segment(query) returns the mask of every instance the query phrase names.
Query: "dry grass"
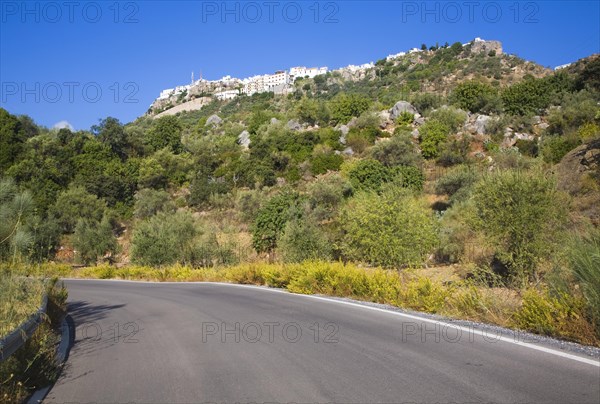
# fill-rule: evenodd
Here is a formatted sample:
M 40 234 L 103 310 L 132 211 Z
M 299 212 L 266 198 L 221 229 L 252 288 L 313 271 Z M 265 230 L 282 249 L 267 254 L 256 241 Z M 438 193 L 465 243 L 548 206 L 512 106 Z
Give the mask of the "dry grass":
M 0 276 L 0 338 L 9 334 L 24 322 L 40 308 L 44 292 L 45 286 L 43 281 L 36 279 L 30 279 L 16 276 L 3 272 Z

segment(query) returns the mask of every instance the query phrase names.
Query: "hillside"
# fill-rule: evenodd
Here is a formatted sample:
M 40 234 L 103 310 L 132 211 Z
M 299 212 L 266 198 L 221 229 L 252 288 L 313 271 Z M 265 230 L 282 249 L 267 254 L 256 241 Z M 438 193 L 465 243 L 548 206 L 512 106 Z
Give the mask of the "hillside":
M 412 281 L 392 305 L 496 323 L 591 344 L 600 343 L 598 288 L 598 231 L 600 107 L 599 56 L 593 55 L 556 72 L 504 53 L 498 41 L 475 41 L 392 55 L 368 66 L 339 69 L 297 79 L 273 92 L 238 93 L 224 100 L 214 95 L 236 89 L 204 82 L 192 91 L 166 95 L 143 116 L 128 125 L 107 117 L 89 131 L 49 130 L 38 126 L 29 118 L 0 109 L 0 213 L 0 256 L 5 263 L 57 262 L 72 265 L 102 265 L 100 276 L 176 277 L 191 277 L 216 271 L 210 279 L 229 280 L 273 285 L 293 284 L 297 291 L 319 291 L 323 281 L 333 291 L 384 303 L 390 294 L 382 277 L 371 281 L 382 290 L 366 289 L 356 274 L 363 270 L 377 278 L 388 272 L 369 272 L 372 266 L 398 271 Z M 301 285 L 294 277 L 304 261 Z

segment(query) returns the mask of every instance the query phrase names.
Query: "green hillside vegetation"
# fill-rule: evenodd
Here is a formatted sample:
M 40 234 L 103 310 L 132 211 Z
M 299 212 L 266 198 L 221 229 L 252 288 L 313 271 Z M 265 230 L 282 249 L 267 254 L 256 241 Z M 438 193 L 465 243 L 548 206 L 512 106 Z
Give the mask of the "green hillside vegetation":
M 282 286 L 303 293 L 328 293 L 387 303 L 457 317 L 477 319 L 596 345 L 600 344 L 598 243 L 599 205 L 591 202 L 600 194 L 600 149 L 596 146 L 600 133 L 599 56 L 592 56 L 556 73 L 513 56 L 479 53 L 455 44 L 412 54 L 390 61 L 382 60 L 362 76 L 347 77 L 338 72 L 297 80 L 293 93 L 281 97 L 268 92 L 224 101 L 214 100 L 200 110 L 156 118 L 148 114 L 126 125 L 109 116 L 88 131 L 52 130 L 35 125 L 30 118 L 0 111 L 0 258 L 5 266 L 35 272 L 35 265 L 51 261 L 69 265 L 89 265 L 88 276 L 152 279 L 211 279 Z M 573 149 L 586 147 L 587 165 L 566 170 L 565 160 L 575 161 Z M 408 101 L 418 112 L 389 113 L 398 101 Z M 247 148 L 238 140 L 244 130 L 251 141 Z M 213 114 L 223 119 L 219 124 L 207 123 Z M 274 283 L 274 270 L 287 279 Z M 378 287 L 387 290 L 385 299 L 377 296 Z M 245 276 L 231 277 L 232 270 Z

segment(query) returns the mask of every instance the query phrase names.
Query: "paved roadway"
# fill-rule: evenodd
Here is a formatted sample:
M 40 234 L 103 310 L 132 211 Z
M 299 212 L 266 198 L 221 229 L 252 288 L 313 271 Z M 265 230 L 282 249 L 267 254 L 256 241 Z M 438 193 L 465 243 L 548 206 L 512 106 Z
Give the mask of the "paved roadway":
M 597 361 L 568 355 L 563 356 L 473 332 L 437 325 L 429 320 L 366 307 L 260 288 L 218 284 L 180 283 L 147 283 L 91 280 L 67 280 L 70 313 L 75 323 L 75 341 L 62 376 L 47 396 L 46 402 L 152 403 L 317 402 L 372 403 L 433 402 L 572 403 L 600 403 L 600 368 Z

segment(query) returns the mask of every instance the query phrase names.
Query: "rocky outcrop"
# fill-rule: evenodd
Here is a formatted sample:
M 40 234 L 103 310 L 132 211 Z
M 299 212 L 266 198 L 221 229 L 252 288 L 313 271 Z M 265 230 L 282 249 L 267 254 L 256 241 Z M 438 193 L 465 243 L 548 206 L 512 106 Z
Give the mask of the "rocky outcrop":
M 207 119 L 206 124 L 207 125 L 217 126 L 221 124 L 223 121 L 218 115 L 214 114 Z
M 600 224 L 600 138 L 586 143 L 576 148 L 567 154 L 555 168 L 558 179 L 558 188 L 567 192 L 573 197 L 572 207 L 584 217 L 588 218 L 593 223 L 598 227 Z
M 289 129 L 293 131 L 298 131 L 302 129 L 302 127 L 300 123 L 296 120 L 289 120 L 287 123 L 288 130 Z
M 408 112 L 414 115 L 418 113 L 417 109 L 411 104 L 409 102 L 405 101 L 399 101 L 389 110 L 390 116 L 390 118 L 393 120 L 397 119 L 400 115 L 400 114 L 404 112 Z
M 250 135 L 248 131 L 247 130 L 243 130 L 238 137 L 238 142 L 243 148 L 248 149 L 250 144 Z

